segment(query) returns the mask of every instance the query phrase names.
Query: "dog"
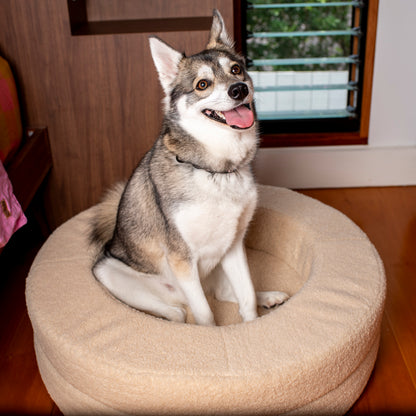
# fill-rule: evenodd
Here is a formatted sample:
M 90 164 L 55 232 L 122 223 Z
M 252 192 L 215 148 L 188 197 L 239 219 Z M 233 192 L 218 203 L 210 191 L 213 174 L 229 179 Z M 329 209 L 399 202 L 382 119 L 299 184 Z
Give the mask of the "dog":
M 253 103 L 253 84 L 247 72 L 243 58 L 235 52 L 233 43 L 227 33 L 220 13 L 215 9 L 207 49 L 188 58 L 156 37 L 149 37 L 150 49 L 164 94 L 164 119 L 160 135 L 151 149 L 140 162 L 125 186 L 119 186 L 111 192 L 103 202 L 93 222 L 92 240 L 103 247 L 92 269 L 95 277 L 115 297 L 134 308 L 165 319 L 177 322 L 186 322 L 186 305 L 190 308 L 196 324 L 210 326 L 215 325 L 214 317 L 206 298 L 206 293 L 213 293 L 218 300 L 237 302 L 243 322 L 257 318 L 257 305 L 270 308 L 285 302 L 289 296 L 282 292 L 255 292 L 248 267 L 244 246 L 244 237 L 257 204 L 257 191 L 250 164 L 256 154 L 258 141 L 257 124 Z

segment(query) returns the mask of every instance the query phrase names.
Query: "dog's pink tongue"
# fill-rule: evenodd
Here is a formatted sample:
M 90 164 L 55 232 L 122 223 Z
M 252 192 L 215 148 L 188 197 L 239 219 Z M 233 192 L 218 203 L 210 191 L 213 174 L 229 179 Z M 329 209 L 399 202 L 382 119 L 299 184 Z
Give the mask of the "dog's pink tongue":
M 224 115 L 226 119 L 226 123 L 231 126 L 235 126 L 239 128 L 247 128 L 252 126 L 254 122 L 254 115 L 252 111 L 244 105 L 242 105 L 234 109 L 227 111 L 223 111 L 223 115 Z

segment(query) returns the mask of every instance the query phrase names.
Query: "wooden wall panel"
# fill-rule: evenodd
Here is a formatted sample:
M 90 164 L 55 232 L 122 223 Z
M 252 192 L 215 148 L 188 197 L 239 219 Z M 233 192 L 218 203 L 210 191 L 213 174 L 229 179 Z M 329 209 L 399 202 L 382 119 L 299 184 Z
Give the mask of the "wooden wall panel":
M 66 0 L 0 0 L 0 54 L 8 59 L 17 77 L 25 121 L 31 125 L 48 125 L 54 164 L 46 194 L 47 217 L 52 228 L 84 209 L 97 202 L 105 189 L 116 181 L 128 177 L 139 160 L 151 146 L 158 134 L 162 119 L 160 103 L 162 96 L 148 46 L 148 34 L 135 34 L 91 36 L 71 36 Z M 201 50 L 206 44 L 208 31 L 162 33 L 156 34 L 176 48 L 189 54 Z M 232 34 L 233 8 L 232 0 L 215 0 L 215 4 L 221 11 Z M 112 13 L 117 1 L 102 1 L 103 16 Z M 174 6 L 174 2 L 164 0 L 166 17 L 170 17 L 169 6 Z
M 202 1 L 198 0 L 125 0 L 121 1 L 109 0 L 87 0 L 87 11 L 89 20 L 93 21 L 97 20 L 138 19 L 146 19 L 172 17 L 185 17 L 208 16 L 212 15 L 212 10 L 215 8 L 222 9 L 227 6 L 223 0 L 206 0 Z

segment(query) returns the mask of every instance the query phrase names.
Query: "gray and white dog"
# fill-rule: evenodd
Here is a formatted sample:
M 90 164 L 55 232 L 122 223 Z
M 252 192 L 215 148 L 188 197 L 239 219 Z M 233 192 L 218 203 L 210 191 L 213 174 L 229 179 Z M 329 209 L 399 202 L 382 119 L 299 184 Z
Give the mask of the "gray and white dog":
M 256 207 L 257 193 L 250 166 L 257 149 L 256 121 L 253 109 L 253 84 L 245 68 L 244 59 L 235 52 L 219 12 L 215 10 L 207 49 L 188 58 L 155 37 L 150 38 L 151 53 L 165 94 L 164 103 L 165 115 L 161 133 L 154 145 L 138 165 L 125 187 L 114 190 L 101 205 L 94 222 L 93 240 L 102 244 L 103 249 L 93 268 L 94 275 L 116 298 L 135 308 L 172 321 L 185 322 L 187 304 L 198 325 L 215 325 L 213 314 L 205 295 L 210 290 L 218 300 L 237 302 L 242 319 L 247 322 L 257 317 L 257 304 L 269 308 L 284 302 L 288 296 L 281 292 L 258 292 L 256 296 L 250 276 L 243 241 L 246 230 Z

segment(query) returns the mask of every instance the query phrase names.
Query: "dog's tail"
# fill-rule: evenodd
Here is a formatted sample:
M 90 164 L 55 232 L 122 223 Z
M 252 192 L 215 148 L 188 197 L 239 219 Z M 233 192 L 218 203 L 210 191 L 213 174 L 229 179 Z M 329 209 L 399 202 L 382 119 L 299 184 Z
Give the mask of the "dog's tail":
M 90 239 L 91 243 L 96 244 L 102 247 L 113 237 L 117 217 L 118 207 L 121 197 L 125 187 L 125 182 L 119 182 L 107 191 L 102 200 L 96 207 L 95 215 L 91 224 Z

